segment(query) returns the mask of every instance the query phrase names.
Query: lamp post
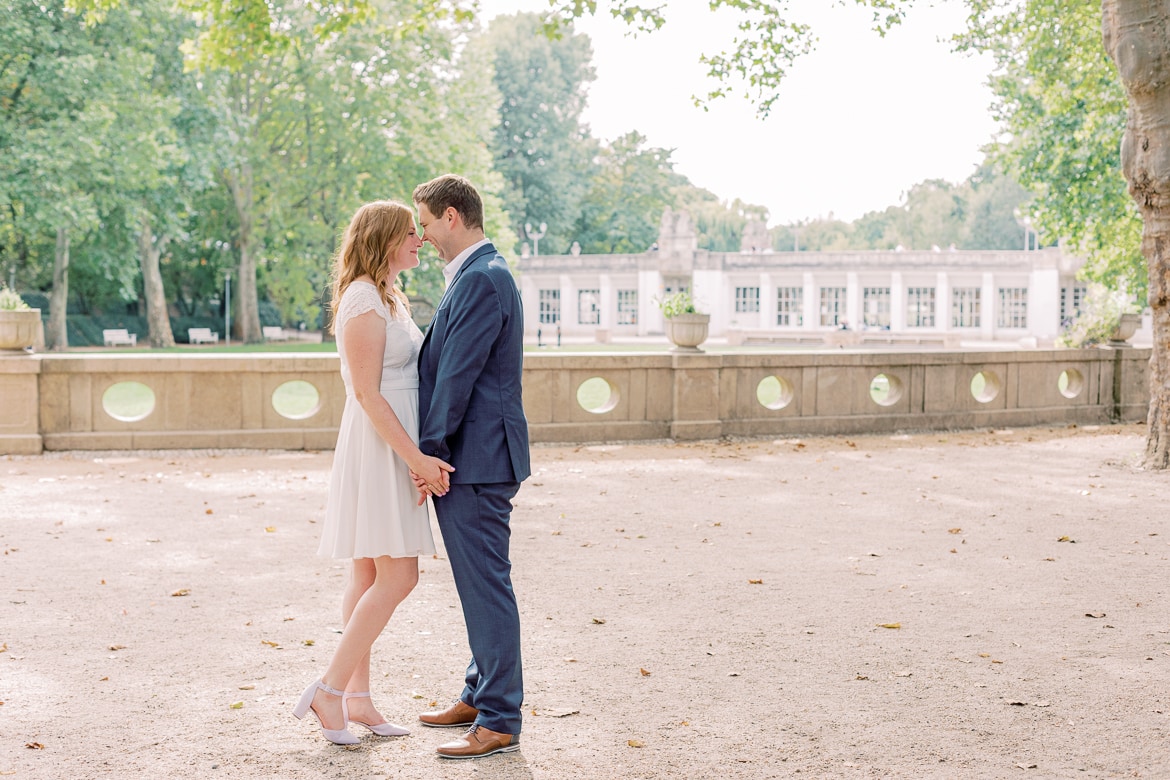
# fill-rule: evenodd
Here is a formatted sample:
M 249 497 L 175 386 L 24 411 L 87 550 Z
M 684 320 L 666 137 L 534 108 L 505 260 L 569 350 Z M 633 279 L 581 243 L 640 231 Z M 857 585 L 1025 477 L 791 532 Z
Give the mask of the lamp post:
M 1024 251 L 1029 251 L 1033 248 L 1038 248 L 1038 235 L 1031 229 L 1032 221 L 1029 215 L 1018 208 L 1014 210 L 1014 215 L 1017 222 L 1024 230 Z M 1033 240 L 1034 236 L 1036 240 Z
M 538 231 L 533 229 L 531 223 L 526 223 L 524 227 L 527 237 L 533 241 L 533 256 L 539 256 L 539 240 L 544 237 L 547 231 L 547 223 L 541 222 Z
M 231 315 L 230 308 L 231 304 L 230 291 L 230 271 L 225 271 L 224 277 L 225 283 L 225 345 L 230 345 L 230 331 Z

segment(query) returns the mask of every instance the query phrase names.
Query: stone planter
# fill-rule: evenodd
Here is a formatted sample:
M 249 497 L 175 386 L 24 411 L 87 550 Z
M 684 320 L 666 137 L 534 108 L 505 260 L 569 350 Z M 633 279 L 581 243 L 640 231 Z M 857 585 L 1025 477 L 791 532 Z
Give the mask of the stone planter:
M 680 352 L 700 352 L 699 346 L 707 339 L 710 315 L 706 314 L 680 314 L 665 320 L 665 327 L 666 335 L 675 346 L 673 351 Z
M 1129 346 L 1128 342 L 1136 332 L 1141 323 L 1141 315 L 1137 313 L 1123 313 L 1120 318 L 1119 324 L 1114 330 L 1109 339 L 1108 344 L 1115 347 Z
M 28 309 L 26 310 L 0 310 L 0 352 L 23 352 L 25 348 L 36 346 L 41 321 L 40 316 L 40 309 Z

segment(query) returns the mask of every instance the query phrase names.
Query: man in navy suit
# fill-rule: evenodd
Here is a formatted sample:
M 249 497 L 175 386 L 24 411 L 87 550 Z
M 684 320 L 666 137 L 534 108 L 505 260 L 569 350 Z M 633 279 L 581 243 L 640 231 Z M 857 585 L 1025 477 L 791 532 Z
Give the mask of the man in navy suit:
M 433 501 L 463 610 L 472 654 L 462 694 L 448 710 L 420 714 L 421 723 L 435 727 L 470 727 L 462 738 L 439 746 L 436 751 L 445 758 L 471 758 L 516 750 L 519 746 L 523 695 L 518 608 L 511 582 L 509 550 L 511 500 L 530 473 L 528 429 L 521 398 L 523 347 L 523 313 L 518 289 L 506 261 L 484 235 L 482 199 L 465 178 L 448 173 L 417 187 L 413 193 L 424 241 L 432 243 L 444 265 L 447 288 L 429 327 L 419 355 L 420 450 L 454 465 L 449 493 Z

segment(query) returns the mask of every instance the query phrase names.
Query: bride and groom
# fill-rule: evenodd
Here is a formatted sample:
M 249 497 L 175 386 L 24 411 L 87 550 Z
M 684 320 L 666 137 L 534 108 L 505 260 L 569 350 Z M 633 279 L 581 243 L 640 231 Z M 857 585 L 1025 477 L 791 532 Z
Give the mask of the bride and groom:
M 379 201 L 361 206 L 347 227 L 334 265 L 333 325 L 347 397 L 339 431 L 319 554 L 353 561 L 342 603 L 345 630 L 325 674 L 305 690 L 293 713 L 300 718 L 312 711 L 327 739 L 338 744 L 358 743 L 348 724 L 360 725 L 381 736 L 405 735 L 408 730 L 385 721 L 370 699 L 370 648 L 398 605 L 418 582 L 417 556 L 435 553 L 425 501 L 431 497 L 463 609 L 472 657 L 461 693 L 448 710 L 419 714 L 423 726 L 468 728 L 462 737 L 436 747 L 443 758 L 474 758 L 518 749 L 523 699 L 518 606 L 511 585 L 509 551 L 511 501 L 529 472 L 528 432 L 521 401 L 523 318 L 519 293 L 506 261 L 485 237 L 481 196 L 467 179 L 449 173 L 417 187 L 413 194 L 421 234 L 415 227 L 412 210 L 403 203 Z M 425 336 L 410 319 L 408 298 L 394 283 L 399 273 L 416 266 L 422 242 L 432 243 L 443 263 L 447 287 Z

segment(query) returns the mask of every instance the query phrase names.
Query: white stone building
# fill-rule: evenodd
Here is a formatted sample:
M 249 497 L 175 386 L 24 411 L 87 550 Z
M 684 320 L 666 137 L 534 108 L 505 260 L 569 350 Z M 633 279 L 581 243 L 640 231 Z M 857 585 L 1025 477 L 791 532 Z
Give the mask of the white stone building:
M 521 257 L 516 271 L 524 303 L 527 333 L 534 337 L 539 327 L 546 341 L 553 339 L 558 326 L 562 335 L 606 339 L 616 336 L 643 336 L 663 333 L 663 320 L 655 301 L 677 290 L 690 290 L 700 310 L 711 315 L 710 335 L 738 343 L 758 341 L 803 343 L 844 342 L 934 343 L 957 346 L 961 340 L 1051 343 L 1082 302 L 1087 286 L 1074 278 L 1083 261 L 1054 248 L 1030 251 L 883 251 L 799 252 L 747 251 L 722 253 L 700 250 L 687 214 L 665 212 L 657 246 L 642 254 Z

